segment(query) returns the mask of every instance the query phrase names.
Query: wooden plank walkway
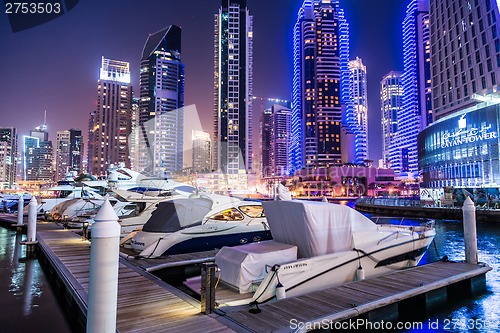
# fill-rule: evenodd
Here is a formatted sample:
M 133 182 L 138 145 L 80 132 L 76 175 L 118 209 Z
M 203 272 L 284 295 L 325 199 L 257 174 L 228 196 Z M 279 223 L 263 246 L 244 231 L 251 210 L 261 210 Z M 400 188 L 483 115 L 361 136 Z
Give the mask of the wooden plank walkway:
M 123 259 L 120 259 L 118 289 L 117 322 L 117 331 L 122 332 L 231 332 L 233 331 L 212 317 L 201 314 L 198 303 L 155 277 L 145 272 L 141 274 L 126 264 Z M 64 276 L 65 283 L 69 284 L 73 294 L 82 309 L 87 309 L 90 260 L 90 251 L 89 242 L 83 241 L 73 231 L 49 228 L 39 223 L 37 234 L 40 248 L 53 264 L 57 266 L 58 273 Z
M 225 324 L 236 323 L 241 327 L 241 331 L 249 332 L 290 332 L 290 320 L 295 319 L 304 323 L 321 323 L 325 321 L 340 321 L 349 319 L 413 297 L 482 275 L 492 269 L 486 265 L 473 265 L 460 262 L 437 262 L 361 281 L 353 282 L 300 296 L 285 299 L 260 305 L 261 313 L 255 314 L 249 313 L 248 307 L 231 312 L 231 308 L 220 308 L 225 315 L 217 318 Z

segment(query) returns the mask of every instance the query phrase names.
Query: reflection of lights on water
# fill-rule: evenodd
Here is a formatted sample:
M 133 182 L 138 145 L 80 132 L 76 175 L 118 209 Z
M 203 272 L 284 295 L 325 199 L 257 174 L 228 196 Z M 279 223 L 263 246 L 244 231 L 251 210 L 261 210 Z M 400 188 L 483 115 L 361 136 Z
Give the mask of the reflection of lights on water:
M 347 205 L 348 201 L 346 200 L 342 200 L 338 202 L 340 203 L 339 204 L 343 205 Z

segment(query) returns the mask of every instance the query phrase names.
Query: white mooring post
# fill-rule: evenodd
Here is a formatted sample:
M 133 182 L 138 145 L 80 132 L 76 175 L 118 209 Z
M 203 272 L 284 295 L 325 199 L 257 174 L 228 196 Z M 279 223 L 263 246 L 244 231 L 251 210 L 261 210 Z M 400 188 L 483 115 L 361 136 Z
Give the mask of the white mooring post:
M 468 196 L 462 208 L 463 212 L 464 241 L 465 245 L 465 262 L 472 264 L 478 264 L 477 245 L 476 220 L 475 207 L 473 201 Z
M 37 201 L 36 199 L 33 195 L 28 206 L 28 218 L 27 237 L 27 241 L 30 242 L 36 242 L 36 238 L 37 208 Z
M 23 224 L 23 217 L 24 205 L 24 201 L 23 194 L 21 194 L 18 200 L 18 210 L 17 223 L 17 227 L 21 227 Z
M 87 327 L 86 333 L 116 333 L 116 325 L 119 256 L 120 228 L 117 215 L 107 199 L 95 217 L 95 221 L 92 227 L 90 262 L 90 274 L 88 298 Z

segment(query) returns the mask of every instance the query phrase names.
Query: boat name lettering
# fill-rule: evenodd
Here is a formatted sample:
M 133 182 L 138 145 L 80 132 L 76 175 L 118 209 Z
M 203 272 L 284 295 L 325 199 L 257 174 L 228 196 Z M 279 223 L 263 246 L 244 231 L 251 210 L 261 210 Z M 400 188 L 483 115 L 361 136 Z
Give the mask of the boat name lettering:
M 309 265 L 306 263 L 296 263 L 298 264 L 294 264 L 288 265 L 283 267 L 283 270 L 295 268 L 306 267 Z

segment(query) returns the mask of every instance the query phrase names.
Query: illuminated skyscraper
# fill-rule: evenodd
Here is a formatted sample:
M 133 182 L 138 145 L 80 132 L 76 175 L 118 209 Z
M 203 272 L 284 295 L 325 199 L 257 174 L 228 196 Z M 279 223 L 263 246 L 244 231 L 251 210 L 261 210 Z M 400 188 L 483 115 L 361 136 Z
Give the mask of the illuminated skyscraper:
M 139 120 L 139 98 L 133 97 L 132 100 L 132 104 L 130 117 L 131 125 L 131 133 L 128 140 L 131 165 L 131 169 L 135 171 L 139 171 L 139 146 L 140 142 L 139 137 L 140 133 Z
M 500 179 L 500 96 L 498 80 L 500 79 L 500 16 L 499 9 L 500 1 L 490 0 L 444 1 L 430 0 L 430 10 L 432 63 L 433 123 L 418 135 L 419 167 L 423 180 L 421 188 L 467 188 L 475 194 L 473 198 L 482 204 L 487 204 L 490 199 L 498 199 Z M 458 190 L 454 193 L 458 198 L 464 191 Z
M 2 127 L 0 130 L 0 188 L 11 188 L 16 180 L 16 167 L 17 145 L 17 138 L 16 129 L 12 127 Z
M 289 152 L 291 135 L 291 112 L 290 107 L 278 104 L 274 104 L 268 109 L 263 112 L 261 120 L 261 132 L 262 138 L 261 151 L 262 177 L 277 176 L 282 176 L 286 175 L 289 169 Z
M 368 107 L 367 84 L 367 74 L 366 67 L 360 58 L 356 57 L 356 60 L 349 61 L 350 83 L 350 87 L 352 95 L 352 103 L 354 117 L 353 130 L 355 136 L 356 164 L 363 164 L 368 158 Z
M 53 162 L 53 151 L 52 142 L 47 139 L 49 138 L 46 124 L 44 124 L 35 128 L 36 129 L 30 131 L 30 136 L 23 136 L 24 180 L 35 181 L 54 181 Z
M 100 71 L 100 77 L 98 81 L 98 88 L 97 109 L 91 116 L 89 131 L 90 135 L 88 155 L 89 161 L 89 170 L 92 174 L 99 175 L 105 175 L 110 164 L 116 164 L 122 162 L 128 167 L 130 166 L 130 160 L 127 140 L 131 130 L 130 119 L 131 100 L 132 90 L 130 83 L 130 76 L 129 63 L 121 61 L 108 59 L 102 57 L 102 63 Z
M 205 132 L 201 131 L 192 131 L 192 145 L 193 143 L 192 152 L 192 166 L 193 172 L 202 172 L 206 173 L 211 171 L 211 144 L 210 133 Z
M 397 115 L 401 113 L 403 90 L 401 82 L 401 77 L 402 73 L 391 71 L 383 77 L 381 84 L 380 97 L 381 101 L 382 129 L 382 151 L 384 167 L 391 168 L 394 162 L 395 154 L 391 154 L 391 150 L 395 143 L 395 136 L 397 132 Z
M 56 180 L 60 180 L 64 178 L 68 171 L 75 171 L 77 174 L 81 172 L 83 149 L 81 130 L 77 129 L 69 129 L 71 130 L 59 131 L 57 132 L 56 143 Z
M 253 78 L 253 31 L 252 18 L 246 6 L 246 0 L 222 0 L 222 4 L 215 16 L 214 35 L 214 129 L 213 152 L 213 169 L 221 171 L 230 175 L 236 175 L 244 173 L 252 168 L 252 100 Z
M 293 60 L 294 70 L 292 98 L 290 172 L 305 167 L 331 166 L 342 161 L 341 138 L 341 130 L 343 118 L 343 106 L 350 105 L 350 84 L 348 64 L 349 56 L 349 43 L 348 26 L 338 0 L 305 0 L 299 11 L 293 34 L 293 44 L 294 56 Z
M 401 81 L 403 86 L 403 104 L 398 115 L 398 131 L 396 135 L 394 149 L 395 159 L 391 167 L 399 174 L 417 176 L 418 169 L 417 136 L 432 120 L 431 94 L 430 57 L 429 9 L 428 0 L 411 0 L 407 7 L 406 15 L 402 25 L 403 33 L 403 57 L 404 69 Z
M 183 148 L 184 106 L 184 65 L 181 61 L 181 27 L 171 25 L 149 36 L 144 47 L 141 60 L 140 79 L 139 124 L 139 153 L 138 170 L 150 175 L 161 176 L 170 174 L 183 168 Z

